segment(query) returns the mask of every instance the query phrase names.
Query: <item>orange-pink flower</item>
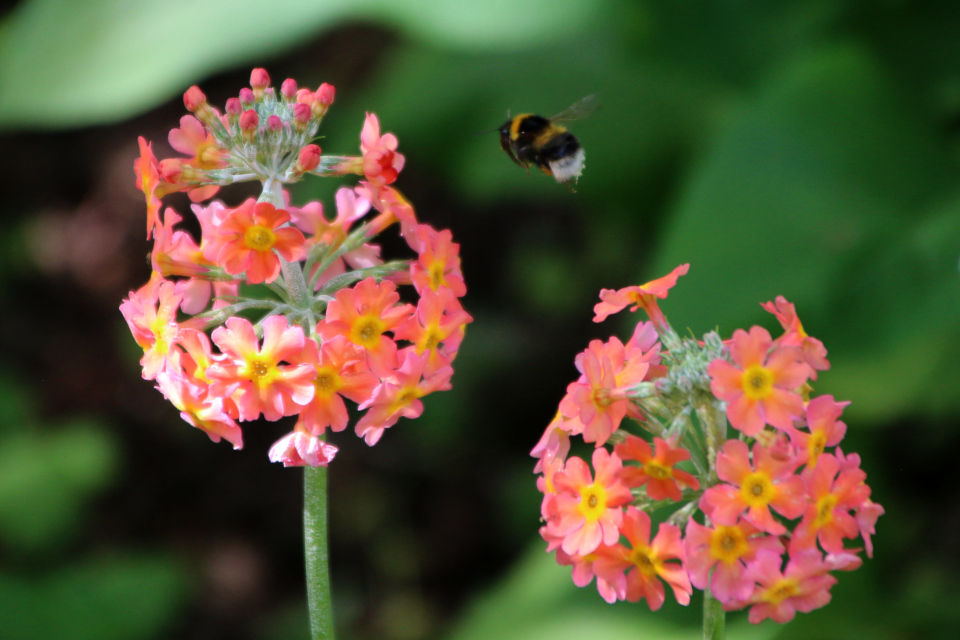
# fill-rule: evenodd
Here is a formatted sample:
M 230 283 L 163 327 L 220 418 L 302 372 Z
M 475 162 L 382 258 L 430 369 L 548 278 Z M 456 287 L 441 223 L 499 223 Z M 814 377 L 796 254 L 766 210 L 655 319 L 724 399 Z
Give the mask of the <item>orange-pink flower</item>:
M 437 291 L 425 289 L 418 303 L 416 313 L 394 330 L 395 339 L 409 340 L 414 343 L 414 350 L 417 355 L 427 353 L 429 357 L 426 371 L 428 375 L 452 363 L 456 355 L 465 332 L 465 325 L 473 320 L 463 309 L 453 292 L 444 286 Z
M 381 381 L 369 370 L 365 351 L 342 336 L 336 336 L 324 342 L 319 350 L 315 341 L 306 339 L 302 351 L 289 357 L 290 364 L 308 363 L 316 369 L 316 377 L 313 382 L 315 390 L 313 399 L 301 410 L 298 423 L 312 434 L 321 435 L 328 426 L 334 431 L 342 431 L 348 425 L 348 415 L 343 396 L 359 404 L 371 398 L 374 389 Z
M 745 573 L 746 563 L 753 560 L 758 552 L 766 549 L 779 555 L 783 553 L 783 546 L 777 537 L 759 534 L 759 530 L 744 519 L 732 526 L 718 524 L 713 527 L 704 527 L 691 518 L 687 524 L 684 543 L 687 567 L 692 586 L 705 591 L 708 583 L 712 593 L 720 602 L 743 601 L 750 597 L 753 590 L 753 581 Z
M 341 289 L 328 305 L 326 319 L 317 325 L 317 332 L 324 341 L 338 335 L 342 335 L 355 344 L 365 349 L 368 355 L 371 369 L 379 376 L 385 376 L 398 366 L 396 343 L 384 334 L 409 319 L 414 310 L 414 306 L 407 304 L 398 305 L 399 299 L 395 284 L 389 281 L 378 282 L 372 277 L 362 281 L 350 289 Z
M 269 459 L 273 462 L 282 462 L 285 467 L 298 466 L 325 467 L 332 461 L 338 450 L 336 446 L 326 442 L 317 436 L 307 431 L 298 423 L 294 430 L 273 444 L 269 451 Z
M 277 278 L 280 272 L 280 262 L 277 254 L 289 263 L 299 260 L 303 254 L 305 239 L 301 231 L 289 226 L 283 227 L 291 218 L 286 210 L 275 208 L 272 204 L 248 199 L 239 207 L 228 212 L 204 251 L 204 257 L 220 265 L 230 274 L 236 275 L 246 272 L 246 279 L 253 284 L 271 282 Z
M 750 437 L 755 437 L 766 423 L 785 431 L 793 426 L 793 420 L 803 417 L 803 400 L 797 391 L 806 380 L 810 370 L 796 347 L 783 346 L 770 351 L 773 343 L 769 333 L 761 327 L 753 326 L 749 334 L 741 329 L 735 330 L 730 346 L 730 352 L 736 366 L 722 359 L 714 360 L 708 367 L 712 391 L 716 397 L 727 402 L 727 416 L 732 426 Z
M 582 434 L 585 442 L 596 442 L 597 447 L 601 446 L 619 426 L 626 414 L 639 420 L 641 417 L 636 407 L 623 392 L 623 389 L 642 382 L 648 372 L 650 355 L 637 348 L 626 349 L 616 337 L 612 337 L 607 344 L 597 340 L 591 341 L 587 349 L 576 357 L 575 364 L 582 374 L 579 380 L 570 384 L 567 389 L 567 394 L 560 403 L 560 410 L 572 420 L 572 434 Z
M 667 322 L 657 303 L 657 299 L 666 299 L 669 289 L 676 284 L 678 277 L 687 273 L 689 269 L 689 264 L 682 264 L 673 270 L 670 274 L 639 286 L 632 286 L 617 290 L 602 289 L 600 293 L 601 302 L 596 304 L 594 308 L 595 315 L 594 322 L 602 322 L 610 315 L 618 312 L 630 305 L 634 305 L 631 311 L 636 311 L 642 306 L 657 328 L 662 330 L 669 327 Z
M 651 522 L 649 515 L 630 505 L 626 510 L 620 531 L 630 543 L 630 549 L 620 544 L 598 550 L 593 569 L 609 588 L 600 592 L 610 604 L 618 599 L 636 603 L 645 598 L 651 610 L 655 611 L 661 608 L 665 600 L 665 592 L 662 580 L 670 585 L 679 604 L 688 605 L 693 591 L 684 565 L 684 553 L 680 530 L 674 525 L 660 524 L 656 537 L 650 542 Z
M 827 351 L 821 341 L 808 335 L 805 331 L 796 312 L 794 304 L 787 301 L 784 296 L 777 296 L 774 302 L 761 303 L 762 308 L 776 316 L 786 332 L 776 341 L 781 345 L 800 347 L 804 359 L 811 368 L 811 379 L 817 380 L 817 371 L 830 369 L 830 364 L 826 357 Z
M 166 365 L 173 351 L 179 330 L 175 315 L 182 299 L 176 292 L 174 283 L 163 279 L 155 271 L 149 282 L 136 292 L 130 292 L 129 297 L 121 303 L 120 309 L 136 342 L 145 351 L 140 363 L 143 368 L 143 379 L 153 380 Z
M 156 193 L 159 182 L 158 161 L 152 151 L 152 143 L 148 143 L 141 135 L 138 139 L 140 153 L 140 157 L 134 160 L 134 170 L 136 177 L 136 187 L 145 193 L 147 209 L 147 240 L 151 238 L 154 228 L 158 225 L 161 202 Z
M 787 528 L 774 519 L 770 511 L 771 507 L 789 520 L 800 516 L 806 505 L 803 479 L 793 474 L 799 463 L 792 457 L 784 458 L 774 455 L 771 451 L 756 442 L 753 447 L 753 467 L 750 460 L 750 451 L 745 443 L 739 440 L 728 440 L 717 456 L 716 466 L 718 478 L 730 484 L 719 484 L 709 488 L 700 499 L 700 506 L 711 520 L 720 524 L 732 526 L 746 510 L 745 519 L 761 530 L 774 535 L 784 535 Z
M 576 456 L 567 460 L 562 471 L 555 474 L 553 481 L 556 492 L 556 518 L 547 523 L 549 533 L 562 539 L 561 547 L 567 554 L 584 556 L 593 552 L 602 544 L 609 546 L 618 543 L 623 514 L 622 506 L 630 502 L 632 498 L 629 490 L 618 478 L 623 465 L 618 457 L 601 447 L 593 452 L 592 462 L 597 475 L 595 481 L 591 476 L 590 469 L 584 461 Z
M 807 548 L 816 548 L 817 539 L 825 551 L 835 554 L 844 552 L 843 539 L 857 538 L 860 527 L 851 512 L 862 508 L 868 501 L 871 491 L 865 483 L 866 473 L 854 467 L 843 468 L 838 457 L 831 454 L 821 454 L 815 468 L 804 470 L 808 502 L 801 522 L 794 531 L 790 545 L 791 554 Z
M 642 466 L 624 466 L 620 477 L 628 487 L 634 488 L 646 485 L 647 495 L 654 500 L 670 499 L 679 502 L 682 498 L 680 484 L 695 490 L 699 489 L 699 482 L 694 476 L 674 467 L 677 463 L 690 458 L 690 453 L 682 448 L 673 446 L 668 442 L 658 437 L 654 437 L 655 453 L 646 441 L 636 436 L 628 435 L 625 442 L 616 445 L 615 451 L 622 460 L 631 460 L 640 462 Z
M 829 574 L 830 566 L 825 563 L 818 552 L 804 551 L 792 556 L 785 569 L 781 572 L 782 556 L 771 551 L 764 550 L 757 553 L 757 557 L 747 569 L 746 576 L 757 584 L 753 593 L 746 602 L 734 602 L 725 607 L 729 610 L 738 609 L 752 605 L 748 618 L 752 624 L 758 624 L 768 618 L 782 624 L 794 619 L 796 611 L 807 613 L 824 606 L 831 601 L 830 588 L 838 581 Z
M 846 430 L 846 425 L 838 419 L 849 402 L 836 402 L 832 395 L 824 395 L 811 399 L 806 408 L 806 422 L 810 433 L 792 427 L 789 431 L 790 438 L 797 450 L 799 462 L 811 468 L 816 466 L 818 458 L 828 446 L 836 446 L 844 437 Z
M 226 157 L 227 153 L 216 141 L 212 133 L 208 132 L 200 121 L 191 115 L 181 117 L 180 127 L 171 130 L 168 136 L 169 143 L 175 150 L 192 157 L 185 162 L 199 170 L 210 170 L 219 169 L 227 166 Z M 199 202 L 213 197 L 220 188 L 216 185 L 208 185 L 190 189 L 188 195 L 192 201 Z
M 419 356 L 409 349 L 405 349 L 403 355 L 403 361 L 400 367 L 384 380 L 374 391 L 371 398 L 359 405 L 359 409 L 369 409 L 358 422 L 355 429 L 358 436 L 363 437 L 368 445 L 372 446 L 379 440 L 385 429 L 395 424 L 400 417 L 413 418 L 419 417 L 423 411 L 423 405 L 420 398 L 436 391 L 451 389 L 450 379 L 454 370 L 448 366 L 440 369 L 428 376 L 424 375 L 428 362 L 428 355 Z
M 299 326 L 288 327 L 286 316 L 270 316 L 263 321 L 263 343 L 261 348 L 252 324 L 242 317 L 231 317 L 226 322 L 226 327 L 219 327 L 213 331 L 212 338 L 226 357 L 208 367 L 206 374 L 211 381 L 210 392 L 217 397 L 231 397 L 236 402 L 241 420 L 254 420 L 262 413 L 267 420 L 276 421 L 282 416 L 296 414 L 312 400 L 315 390 L 313 381 L 317 374 L 316 370 L 311 364 L 281 365 L 297 356 L 304 347 L 304 334 Z
M 363 156 L 363 171 L 368 180 L 381 186 L 393 183 L 404 166 L 405 160 L 404 156 L 396 152 L 398 141 L 395 135 L 388 133 L 381 136 L 379 121 L 375 114 L 367 113 L 361 135 L 361 149 Z
M 421 224 L 416 227 L 416 235 L 419 245 L 419 259 L 411 266 L 411 278 L 416 289 L 422 295 L 425 289 L 439 290 L 442 286 L 450 289 L 458 298 L 466 295 L 466 288 L 460 268 L 459 244 L 452 242 L 452 234 L 448 229 L 438 232 L 428 225 Z
M 168 370 L 157 374 L 157 388 L 181 413 L 181 418 L 189 424 L 205 432 L 213 442 L 219 442 L 222 437 L 233 445 L 236 450 L 242 449 L 243 445 L 241 429 L 225 409 L 224 399 L 212 396 L 208 392 L 206 385 L 201 385 L 179 372 Z
M 567 418 L 558 410 L 554 417 L 545 430 L 540 440 L 530 453 L 532 457 L 539 458 L 533 473 L 539 473 L 554 460 L 565 460 L 570 448 L 570 426 L 567 422 Z

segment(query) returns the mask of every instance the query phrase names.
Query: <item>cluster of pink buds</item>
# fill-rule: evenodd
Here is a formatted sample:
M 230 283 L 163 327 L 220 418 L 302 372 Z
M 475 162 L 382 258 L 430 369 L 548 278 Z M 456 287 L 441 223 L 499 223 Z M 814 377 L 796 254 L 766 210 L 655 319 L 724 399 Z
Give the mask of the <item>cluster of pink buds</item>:
M 860 548 L 846 547 L 843 540 L 861 539 L 867 555 L 872 558 L 871 536 L 883 508 L 872 500 L 857 453 L 845 454 L 839 446 L 847 428 L 839 418 L 847 404 L 827 395 L 810 398 L 810 381 L 829 366 L 823 344 L 805 333 L 793 305 L 780 297 L 761 306 L 776 316 L 785 332 L 774 341 L 765 328 L 738 329 L 727 342 L 710 332 L 701 341 L 676 335 L 657 304 L 690 266 L 685 263 L 666 276 L 640 286 L 601 291 L 595 323 L 629 306 L 644 309 L 652 322 L 640 322 L 626 344 L 612 336 L 607 343 L 595 340 L 574 360 L 581 377 L 569 385 L 558 412 L 532 453 L 543 498 L 541 534 L 561 565 L 573 565 L 573 581 L 582 588 L 595 579 L 599 593 L 607 602 L 646 600 L 653 611 L 665 601 L 664 581 L 682 606 L 689 604 L 693 588 L 704 590 L 728 611 L 750 607 L 749 618 L 754 624 L 769 618 L 781 623 L 828 604 L 835 571 L 851 571 L 861 566 Z M 568 457 L 571 435 L 595 444 L 591 465 L 577 457 Z M 652 517 L 661 524 L 652 537 Z
M 187 421 L 217 442 L 222 438 L 241 449 L 242 433 L 238 422 L 297 415 L 296 426 L 270 449 L 270 459 L 291 466 L 326 466 L 338 449 L 323 438 L 326 428 L 340 432 L 348 426 L 347 398 L 363 412 L 354 429 L 371 446 L 401 417 L 416 418 L 423 412 L 422 396 L 451 387 L 452 365 L 470 318 L 458 300 L 466 293 L 457 246 L 449 231 L 418 223 L 412 206 L 392 185 L 404 163 L 393 134 L 381 135 L 377 116 L 368 113 L 361 134 L 361 156 L 324 156 L 312 140 L 336 93 L 327 83 L 314 92 L 285 79 L 277 95 L 265 70 L 254 69 L 249 89 L 226 101 L 224 114 L 208 104 L 200 89 L 192 86 L 183 97 L 190 114 L 168 136 L 173 149 L 192 157 L 157 160 L 143 137 L 134 169 L 147 203 L 147 239 L 153 238 L 151 279 L 121 304 L 121 311 L 142 351 L 143 378 L 151 380 Z M 185 190 L 195 203 L 210 199 L 221 186 L 243 181 L 260 181 L 264 187 L 260 196 L 232 209 L 217 201 L 192 206 L 202 232 L 200 241 L 176 226 L 183 218 L 169 207 L 160 215 L 162 195 Z M 310 174 L 327 176 L 353 173 L 364 177 L 357 186 L 336 192 L 336 217 L 326 216 L 321 201 L 293 207 L 283 186 Z M 396 222 L 417 259 L 385 262 L 373 237 Z M 413 285 L 417 304 L 401 303 L 398 285 Z M 369 221 L 351 230 L 372 208 L 379 213 Z

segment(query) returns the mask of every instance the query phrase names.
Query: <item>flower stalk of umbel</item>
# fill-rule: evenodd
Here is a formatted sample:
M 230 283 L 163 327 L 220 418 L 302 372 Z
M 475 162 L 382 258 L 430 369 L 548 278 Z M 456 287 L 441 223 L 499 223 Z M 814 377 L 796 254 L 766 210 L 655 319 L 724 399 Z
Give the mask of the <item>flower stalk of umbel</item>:
M 223 112 L 211 105 L 196 85 L 183 94 L 188 114 L 169 135 L 170 146 L 185 156 L 157 161 L 150 143 L 140 137 L 140 156 L 134 163 L 137 187 L 144 192 L 147 209 L 147 240 L 153 239 L 151 278 L 119 307 L 143 353 L 143 374 L 177 409 L 184 420 L 216 442 L 226 440 L 239 450 L 243 445 L 242 422 L 296 416 L 294 428 L 270 447 L 269 460 L 306 468 L 304 516 L 308 596 L 312 634 L 315 639 L 333 637 L 326 544 L 326 468 L 338 451 L 326 438 L 326 430 L 344 431 L 349 422 L 346 400 L 363 412 L 354 429 L 371 447 L 401 418 L 416 418 L 423 412 L 422 396 L 451 388 L 452 367 L 470 317 L 458 301 L 466 293 L 458 251 L 450 233 L 418 222 L 414 208 L 393 185 L 405 163 L 393 134 L 381 134 L 377 116 L 368 113 L 361 129 L 359 156 L 325 156 L 313 141 L 336 93 L 330 84 L 311 91 L 288 78 L 277 92 L 264 69 L 253 69 L 250 86 L 226 102 Z M 311 175 L 325 177 L 360 175 L 359 184 L 337 190 L 334 208 L 317 201 L 294 207 L 283 187 Z M 187 191 L 202 232 L 200 240 L 176 226 L 183 218 L 171 208 L 161 211 L 163 195 Z M 395 225 L 417 257 L 385 261 L 375 236 Z M 213 198 L 222 186 L 252 181 L 262 183 L 261 195 L 231 208 Z M 413 303 L 401 301 L 401 285 Z
M 836 572 L 855 570 L 862 564 L 861 551 L 873 557 L 872 535 L 883 507 L 872 501 L 859 455 L 839 448 L 847 428 L 840 418 L 847 403 L 826 395 L 811 397 L 810 381 L 830 366 L 824 344 L 805 333 L 794 306 L 781 296 L 760 306 L 774 315 L 785 331 L 775 340 L 765 328 L 737 329 L 727 341 L 712 331 L 699 340 L 677 335 L 658 306 L 689 267 L 685 263 L 663 278 L 638 286 L 601 291 L 594 318 L 597 323 L 633 304 L 632 311 L 643 308 L 651 320 L 639 322 L 628 342 L 594 340 L 574 361 L 581 376 L 569 385 L 556 415 L 533 450 L 542 498 L 540 533 L 560 564 L 572 566 L 574 583 L 583 588 L 595 580 L 600 595 L 608 602 L 645 600 L 653 611 L 664 605 L 667 584 L 679 604 L 688 606 L 694 588 L 704 591 L 703 638 L 723 639 L 726 611 L 749 608 L 748 619 L 754 624 L 768 618 L 782 624 L 829 603 Z M 594 444 L 591 464 L 569 453 L 572 435 Z

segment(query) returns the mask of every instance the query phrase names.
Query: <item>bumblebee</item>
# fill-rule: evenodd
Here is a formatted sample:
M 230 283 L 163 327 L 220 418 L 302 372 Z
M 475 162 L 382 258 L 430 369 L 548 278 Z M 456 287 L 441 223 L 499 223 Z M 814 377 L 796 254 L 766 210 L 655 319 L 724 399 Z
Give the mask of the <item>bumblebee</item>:
M 528 113 L 518 115 L 507 120 L 498 130 L 500 134 L 502 148 L 516 164 L 525 168 L 535 165 L 561 183 L 577 179 L 581 174 L 584 165 L 585 153 L 576 137 L 558 123 L 576 120 L 591 113 L 597 106 L 595 95 L 590 95 L 575 103 L 557 115 L 550 118 Z

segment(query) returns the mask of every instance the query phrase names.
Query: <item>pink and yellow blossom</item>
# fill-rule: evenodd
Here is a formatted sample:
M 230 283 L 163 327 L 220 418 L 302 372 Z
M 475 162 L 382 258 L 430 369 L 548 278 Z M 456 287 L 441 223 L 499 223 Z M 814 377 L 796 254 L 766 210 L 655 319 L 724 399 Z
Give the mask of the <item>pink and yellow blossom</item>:
M 149 282 L 136 292 L 130 292 L 129 297 L 121 304 L 120 309 L 136 342 L 143 350 L 144 354 L 140 361 L 144 379 L 152 380 L 163 370 L 171 356 L 180 328 L 176 320 L 177 309 L 180 305 L 182 298 L 176 291 L 174 283 L 163 279 L 155 271 Z
M 790 303 L 782 296 L 777 296 L 774 302 L 768 302 L 760 304 L 764 309 L 777 317 L 785 332 L 777 341 L 781 345 L 798 347 L 801 351 L 803 358 L 811 368 L 810 379 L 817 380 L 817 371 L 830 369 L 830 364 L 826 357 L 828 352 L 821 341 L 808 335 L 805 331 L 796 312 L 794 303 Z
M 655 454 L 648 443 L 641 438 L 629 434 L 623 443 L 616 445 L 615 451 L 622 460 L 630 460 L 640 462 L 641 466 L 624 466 L 620 477 L 628 487 L 635 488 L 646 485 L 647 495 L 653 500 L 663 500 L 667 499 L 678 501 L 682 500 L 681 485 L 694 490 L 699 489 L 700 483 L 693 475 L 674 467 L 679 462 L 690 459 L 690 453 L 684 449 L 673 445 L 659 437 L 654 437 Z
M 285 467 L 297 466 L 326 467 L 334 458 L 338 450 L 336 446 L 326 442 L 321 438 L 309 432 L 303 430 L 298 426 L 295 430 L 286 435 L 272 445 L 268 455 L 271 462 L 282 462 Z
M 600 293 L 601 302 L 596 304 L 594 308 L 595 315 L 594 322 L 602 322 L 610 315 L 618 312 L 630 305 L 634 305 L 631 311 L 636 311 L 642 307 L 647 313 L 654 325 L 659 329 L 664 330 L 670 327 L 658 306 L 657 299 L 666 299 L 669 289 L 676 284 L 678 277 L 686 274 L 689 269 L 689 264 L 682 264 L 673 270 L 670 274 L 638 286 L 632 286 L 617 290 L 602 289 Z
M 757 585 L 753 593 L 745 602 L 732 603 L 724 608 L 728 610 L 738 609 L 752 605 L 747 619 L 754 625 L 768 618 L 782 624 L 791 621 L 797 612 L 808 613 L 829 603 L 831 599 L 830 589 L 838 581 L 829 574 L 830 566 L 824 562 L 819 553 L 814 551 L 803 551 L 791 557 L 785 569 L 781 572 L 782 556 L 771 551 L 764 550 L 757 553 L 757 557 L 747 569 L 746 576 Z
M 817 460 L 826 448 L 838 445 L 846 433 L 846 425 L 838 419 L 849 402 L 837 402 L 832 395 L 824 395 L 811 399 L 806 408 L 806 421 L 809 433 L 796 428 L 790 428 L 789 434 L 792 441 L 797 450 L 799 461 L 811 468 L 816 466 Z

